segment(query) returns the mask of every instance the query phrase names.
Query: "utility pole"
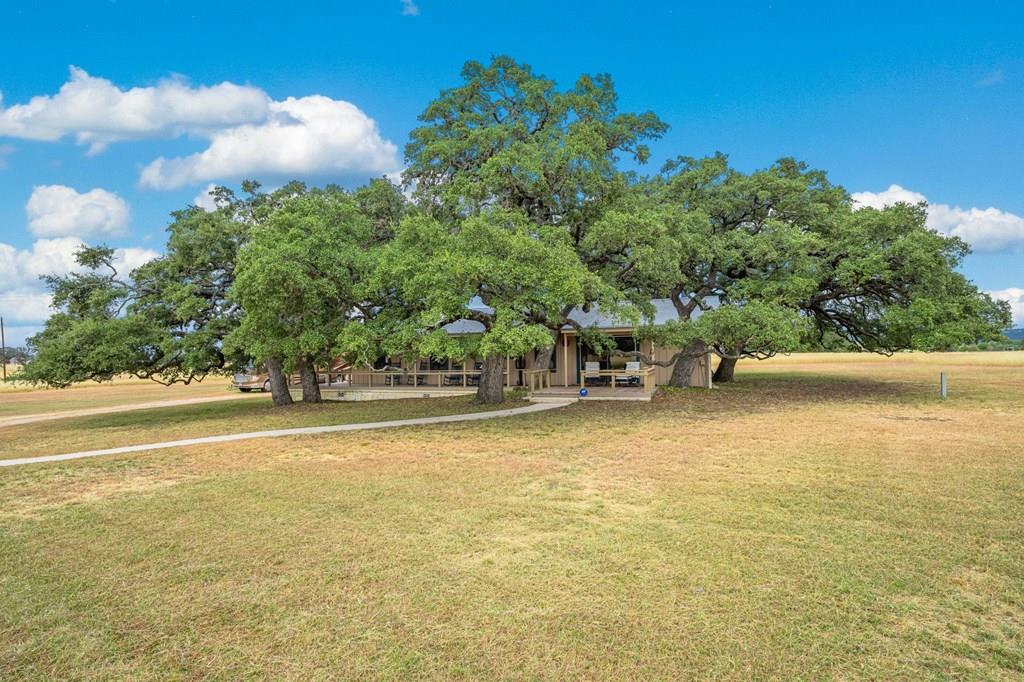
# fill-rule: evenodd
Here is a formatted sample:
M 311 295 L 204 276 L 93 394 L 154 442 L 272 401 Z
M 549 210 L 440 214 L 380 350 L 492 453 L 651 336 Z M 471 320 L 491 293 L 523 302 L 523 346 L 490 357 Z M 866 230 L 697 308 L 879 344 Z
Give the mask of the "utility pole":
M 2 364 L 2 378 L 5 383 L 7 379 L 7 361 L 5 340 L 3 318 L 0 316 L 0 364 Z

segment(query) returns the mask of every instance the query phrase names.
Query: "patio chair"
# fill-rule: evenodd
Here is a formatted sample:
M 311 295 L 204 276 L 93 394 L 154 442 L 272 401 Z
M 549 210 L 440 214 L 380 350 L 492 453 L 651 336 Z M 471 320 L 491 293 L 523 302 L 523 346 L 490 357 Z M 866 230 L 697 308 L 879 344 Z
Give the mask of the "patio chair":
M 640 375 L 641 363 L 637 360 L 632 362 L 626 362 L 624 370 L 628 374 L 616 377 L 616 381 L 617 385 L 636 386 L 640 384 Z
M 477 386 L 479 383 L 479 376 L 468 373 L 464 375 L 461 373 L 461 369 L 455 370 L 451 370 L 457 373 L 449 374 L 444 376 L 444 386 L 450 386 L 459 387 L 463 386 L 463 380 L 465 377 L 465 386 Z
M 585 383 L 589 386 L 608 385 L 609 381 L 609 377 L 605 376 L 601 376 L 600 371 L 601 371 L 599 362 L 595 362 L 585 361 L 584 378 Z

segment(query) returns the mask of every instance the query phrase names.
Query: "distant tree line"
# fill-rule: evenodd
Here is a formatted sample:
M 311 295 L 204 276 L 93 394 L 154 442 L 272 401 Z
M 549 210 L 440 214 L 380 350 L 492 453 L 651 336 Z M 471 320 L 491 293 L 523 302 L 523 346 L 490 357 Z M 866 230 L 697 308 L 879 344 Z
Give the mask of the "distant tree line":
M 788 157 L 752 174 L 733 169 L 723 154 L 703 158 L 677 157 L 649 177 L 621 169 L 624 157 L 641 166 L 649 161 L 648 143 L 668 128 L 654 113 L 620 112 L 611 77 L 583 75 L 567 90 L 505 56 L 486 64 L 467 62 L 459 86 L 444 91 L 424 110 L 405 150 L 404 190 L 381 178 L 352 191 L 335 186 L 314 189 L 296 181 L 267 194 L 254 182 L 243 183 L 241 196 L 219 187 L 213 211 L 191 206 L 172 214 L 165 254 L 130 273 L 117 272 L 109 247 L 83 248 L 77 256 L 85 271 L 49 279 L 55 309 L 44 330 L 28 342 L 34 356 L 19 378 L 56 386 L 129 374 L 169 383 L 186 383 L 260 362 L 268 368 L 275 404 L 290 403 L 285 376 L 298 372 L 304 401 L 320 400 L 315 368 L 341 355 L 354 364 L 374 362 L 379 356 L 477 358 L 483 363 L 478 400 L 500 403 L 505 358 L 535 351 L 544 367 L 560 328 L 573 325 L 596 348 L 614 348 L 609 338 L 573 320 L 573 311 L 596 308 L 635 327 L 637 337 L 676 350 L 668 360 L 639 355 L 645 362 L 673 367 L 671 385 L 686 386 L 697 359 L 709 352 L 721 357 L 715 380 L 731 381 L 736 362 L 818 345 L 889 354 L 903 349 L 938 350 L 998 339 L 1010 322 L 1008 306 L 981 292 L 956 270 L 969 250 L 963 241 L 928 230 L 924 204 L 854 210 L 849 194 L 819 171 Z M 675 319 L 655 325 L 651 300 L 670 298 Z M 467 318 L 480 323 L 480 334 L 451 336 L 444 326 Z
M 936 350 L 963 352 L 994 351 L 1011 351 L 1024 350 L 1024 339 L 1015 339 L 1004 333 L 998 338 L 958 344 Z M 837 335 L 829 333 L 821 337 L 807 337 L 793 350 L 796 352 L 856 352 L 861 350 L 853 344 Z
M 27 346 L 18 346 L 16 347 L 7 347 L 5 353 L 5 358 L 8 365 L 23 365 L 28 363 L 32 359 L 32 354 Z

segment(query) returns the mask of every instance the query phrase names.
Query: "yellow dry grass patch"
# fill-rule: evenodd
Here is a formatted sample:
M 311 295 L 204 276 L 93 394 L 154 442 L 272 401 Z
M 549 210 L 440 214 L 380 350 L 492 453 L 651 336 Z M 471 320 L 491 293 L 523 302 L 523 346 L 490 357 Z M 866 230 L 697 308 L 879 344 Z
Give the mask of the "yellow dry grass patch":
M 18 383 L 0 383 L 0 417 L 8 417 L 59 412 L 157 401 L 226 395 L 230 390 L 230 380 L 222 377 L 211 377 L 198 384 L 163 386 L 152 381 L 126 377 L 100 384 L 93 382 L 86 382 L 64 389 L 50 389 Z

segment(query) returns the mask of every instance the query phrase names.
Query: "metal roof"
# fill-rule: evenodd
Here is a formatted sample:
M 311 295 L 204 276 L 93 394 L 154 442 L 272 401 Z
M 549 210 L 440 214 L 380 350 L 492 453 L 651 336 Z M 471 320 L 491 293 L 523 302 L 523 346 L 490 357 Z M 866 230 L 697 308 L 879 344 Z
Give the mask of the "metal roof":
M 603 315 L 597 306 L 586 312 L 580 309 L 576 309 L 570 314 L 570 318 L 581 326 L 586 327 L 595 327 L 601 329 L 618 329 L 631 326 L 628 321 L 619 320 L 609 315 Z M 677 313 L 670 299 L 666 298 L 651 299 L 655 312 L 653 323 L 657 325 L 678 319 Z M 458 320 L 443 327 L 449 334 L 456 335 L 482 333 L 485 329 L 480 322 L 473 320 Z M 487 313 L 494 312 L 491 308 L 483 304 L 478 299 L 474 299 L 468 307 L 472 310 L 476 310 Z M 701 313 L 700 308 L 694 312 L 692 320 L 698 318 Z M 574 329 L 569 324 L 562 329 Z M 710 300 L 711 306 L 715 305 L 716 301 Z

